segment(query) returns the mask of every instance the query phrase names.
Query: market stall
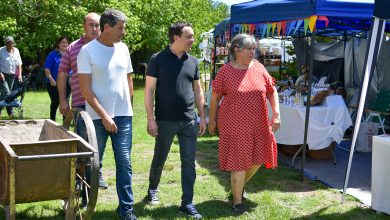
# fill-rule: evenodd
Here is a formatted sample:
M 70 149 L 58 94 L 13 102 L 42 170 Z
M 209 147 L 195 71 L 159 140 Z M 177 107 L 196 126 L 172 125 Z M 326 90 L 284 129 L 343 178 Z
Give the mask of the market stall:
M 251 34 L 260 32 L 262 36 L 277 36 L 310 37 L 307 42 L 315 42 L 315 35 L 328 36 L 342 36 L 345 40 L 349 36 L 356 37 L 367 38 L 367 32 L 371 29 L 371 33 L 376 33 L 374 37 L 368 38 L 372 43 L 369 44 L 364 65 L 364 73 L 363 82 L 361 88 L 361 95 L 359 107 L 358 116 L 355 123 L 357 127 L 354 132 L 350 160 L 351 161 L 358 131 L 368 85 L 372 78 L 375 68 L 376 59 L 378 55 L 383 36 L 383 32 L 390 32 L 390 25 L 383 22 L 378 22 L 373 18 L 374 4 L 373 0 L 360 1 L 354 0 L 319 0 L 315 1 L 295 0 L 258 0 L 231 6 L 231 29 Z M 306 108 L 305 123 L 305 128 L 303 146 L 307 144 L 310 109 L 309 104 Z M 311 55 L 309 64 L 310 68 L 310 74 L 308 78 L 309 84 L 311 86 L 311 76 L 313 75 L 313 57 Z M 376 11 L 383 10 L 390 3 L 383 1 L 378 1 L 382 5 L 376 8 Z M 302 177 L 305 158 L 305 148 L 303 148 L 302 159 Z M 314 47 L 310 46 L 310 54 L 314 54 Z M 311 91 L 311 87 L 309 86 L 308 97 L 310 101 Z M 349 180 L 346 177 L 344 193 Z M 349 174 L 350 163 L 347 169 L 347 177 Z M 381 16 L 387 20 L 389 16 Z

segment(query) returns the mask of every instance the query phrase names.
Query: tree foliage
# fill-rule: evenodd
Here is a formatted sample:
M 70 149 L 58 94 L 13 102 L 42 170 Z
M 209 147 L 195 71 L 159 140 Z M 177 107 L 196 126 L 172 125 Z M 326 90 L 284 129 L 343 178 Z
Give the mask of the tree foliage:
M 20 51 L 24 58 L 35 59 L 52 49 L 57 38 L 62 35 L 67 35 L 73 40 L 79 38 L 83 32 L 82 24 L 84 15 L 88 12 L 95 12 L 100 13 L 109 8 L 115 8 L 124 12 L 128 18 L 126 25 L 126 34 L 123 40 L 129 47 L 132 52 L 143 51 L 144 54 L 148 54 L 158 51 L 168 44 L 167 30 L 169 25 L 176 21 L 182 20 L 192 22 L 196 36 L 203 32 L 213 28 L 215 24 L 228 16 L 228 9 L 227 5 L 211 0 L 104 0 L 97 1 L 83 0 L 0 0 L 0 37 L 3 38 L 8 35 L 13 35 Z

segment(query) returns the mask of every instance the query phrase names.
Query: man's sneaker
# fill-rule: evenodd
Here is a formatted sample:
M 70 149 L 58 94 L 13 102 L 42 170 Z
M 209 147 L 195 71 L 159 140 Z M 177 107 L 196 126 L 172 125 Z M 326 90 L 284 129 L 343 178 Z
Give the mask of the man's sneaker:
M 99 175 L 99 188 L 103 189 L 107 189 L 108 187 L 108 185 L 106 181 L 104 180 L 102 175 Z
M 202 215 L 198 213 L 194 205 L 193 204 L 189 204 L 185 206 L 181 206 L 179 209 L 180 212 L 187 215 L 189 217 L 196 219 L 202 219 Z
M 148 191 L 147 200 L 148 204 L 152 205 L 156 205 L 159 204 L 159 199 L 157 195 L 157 194 L 159 190 L 158 189 L 152 190 L 154 189 L 149 189 Z
M 135 214 L 131 212 L 127 213 L 129 214 L 125 214 L 127 215 L 123 218 L 121 219 L 126 220 L 137 220 L 137 218 Z
M 121 217 L 122 220 L 137 220 L 137 219 L 136 215 L 132 212 L 128 212 L 125 216 L 126 217 Z M 120 216 L 120 213 L 119 206 L 117 206 L 116 211 L 119 216 Z

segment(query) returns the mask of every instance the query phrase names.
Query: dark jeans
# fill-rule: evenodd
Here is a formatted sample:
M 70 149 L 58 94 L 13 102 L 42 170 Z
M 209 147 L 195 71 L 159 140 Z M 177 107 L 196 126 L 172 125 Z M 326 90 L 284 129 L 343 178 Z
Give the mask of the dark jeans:
M 180 149 L 181 169 L 181 182 L 183 194 L 181 198 L 182 200 L 182 206 L 184 206 L 192 203 L 194 191 L 194 185 L 196 177 L 195 164 L 195 157 L 197 137 L 199 128 L 194 119 L 189 121 L 157 121 L 158 129 L 158 134 L 156 138 L 154 153 L 150 171 L 149 182 L 149 189 L 157 189 L 159 184 L 163 168 L 175 135 L 178 137 Z
M 110 136 L 114 153 L 114 157 L 116 166 L 116 188 L 119 200 L 119 208 L 120 214 L 123 218 L 128 212 L 133 212 L 133 208 L 134 200 L 132 188 L 132 168 L 131 161 L 132 137 L 132 117 L 128 116 L 119 116 L 113 118 L 114 121 L 118 129 L 118 133 L 109 133 L 105 128 L 103 124 L 101 119 L 93 120 L 96 132 L 100 161 L 104 160 L 103 159 L 103 155 L 108 137 Z
M 50 98 L 51 99 L 50 110 L 50 119 L 54 121 L 55 121 L 56 117 L 56 113 L 60 103 L 59 100 L 58 86 L 51 86 L 50 83 L 46 83 L 46 87 Z M 70 87 L 67 83 L 66 94 L 67 99 L 69 98 L 71 90 L 70 91 Z
M 9 74 L 3 73 L 5 80 L 0 80 L 0 100 L 2 100 L 11 93 L 15 79 L 15 75 L 13 74 Z M 8 115 L 11 115 L 12 113 L 12 107 L 6 107 Z M 0 115 L 1 113 L 1 112 L 3 108 L 0 108 Z

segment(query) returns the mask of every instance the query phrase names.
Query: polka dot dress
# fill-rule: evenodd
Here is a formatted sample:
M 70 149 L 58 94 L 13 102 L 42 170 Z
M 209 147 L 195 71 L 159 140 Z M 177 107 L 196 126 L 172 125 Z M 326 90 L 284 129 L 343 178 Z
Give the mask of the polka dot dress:
M 243 171 L 247 170 L 253 165 L 265 165 L 266 168 L 273 168 L 277 166 L 277 150 L 275 138 L 269 126 L 268 111 L 266 100 L 266 94 L 273 94 L 274 80 L 265 69 L 263 65 L 254 60 L 254 65 L 245 70 L 236 69 L 230 64 L 226 64 L 221 68 L 212 84 L 213 90 L 217 95 L 223 96 L 218 112 L 218 127 L 220 136 L 219 147 L 219 165 L 221 170 L 230 171 Z

